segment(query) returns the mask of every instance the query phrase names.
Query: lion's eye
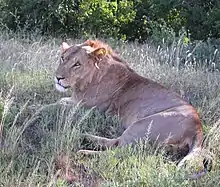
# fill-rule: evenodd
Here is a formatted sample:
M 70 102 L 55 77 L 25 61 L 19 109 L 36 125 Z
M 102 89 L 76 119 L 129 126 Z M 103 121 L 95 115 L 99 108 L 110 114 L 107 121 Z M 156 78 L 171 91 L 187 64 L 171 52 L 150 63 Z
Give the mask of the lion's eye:
M 81 65 L 79 61 L 78 61 L 71 67 L 77 67 Z
M 61 58 L 61 63 L 65 62 L 64 61 L 64 57 L 62 55 L 61 57 L 60 60 Z

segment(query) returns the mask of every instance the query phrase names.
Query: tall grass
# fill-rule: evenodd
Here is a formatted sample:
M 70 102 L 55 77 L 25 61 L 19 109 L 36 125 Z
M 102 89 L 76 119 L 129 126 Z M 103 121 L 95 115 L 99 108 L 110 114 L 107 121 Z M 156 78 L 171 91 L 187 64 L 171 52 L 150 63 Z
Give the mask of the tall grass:
M 220 152 L 218 124 L 214 124 L 220 117 L 220 73 L 216 70 L 211 72 L 208 66 L 204 66 L 201 61 L 195 62 L 194 53 L 189 58 L 189 54 L 181 41 L 169 46 L 164 45 L 159 47 L 149 44 L 139 45 L 134 43 L 130 44 L 124 44 L 113 41 L 109 41 L 113 45 L 138 73 L 156 81 L 179 93 L 196 107 L 202 118 L 207 138 L 204 147 L 214 154 L 214 169 L 200 180 L 194 181 L 184 179 L 188 170 L 177 171 L 175 163 L 165 157 L 162 150 L 156 150 L 147 144 L 140 144 L 134 149 L 128 148 L 109 150 L 98 156 L 86 157 L 76 154 L 77 150 L 83 148 L 93 148 L 98 146 L 84 140 L 81 133 L 86 132 L 107 137 L 117 137 L 121 132 L 118 118 L 100 114 L 96 111 L 82 109 L 77 106 L 68 106 L 56 103 L 61 97 L 70 95 L 70 92 L 64 93 L 58 93 L 54 88 L 53 75 L 58 63 L 60 39 L 47 39 L 35 36 L 29 39 L 3 32 L 0 36 L 0 126 L 0 186 L 68 186 L 66 181 L 70 180 L 74 181 L 74 186 L 124 186 L 219 186 Z M 71 40 L 72 44 L 83 40 Z

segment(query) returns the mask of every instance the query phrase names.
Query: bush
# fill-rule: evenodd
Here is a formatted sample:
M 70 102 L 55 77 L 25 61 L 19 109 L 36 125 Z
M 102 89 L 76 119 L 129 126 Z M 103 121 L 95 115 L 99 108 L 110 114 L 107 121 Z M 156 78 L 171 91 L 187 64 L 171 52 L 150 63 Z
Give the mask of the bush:
M 179 32 L 183 29 L 187 31 L 187 36 L 192 40 L 206 40 L 209 38 L 220 38 L 220 6 L 217 0 L 212 0 L 209 4 L 205 1 L 198 1 L 193 2 L 188 0 L 171 1 L 163 0 L 139 0 L 135 1 L 131 0 L 114 0 L 110 1 L 102 0 L 86 0 L 82 1 L 74 0 L 55 0 L 51 1 L 39 0 L 20 0 L 16 1 L 10 0 L 1 0 L 0 7 L 0 24 L 6 28 L 15 31 L 20 30 L 37 32 L 41 34 L 56 35 L 79 37 L 93 35 L 96 37 L 111 37 L 131 41 L 135 41 L 144 42 L 151 38 L 157 41 L 179 35 Z
M 115 1 L 110 1 L 110 2 L 103 0 L 84 0 L 80 5 L 80 12 L 79 19 L 81 24 L 82 22 L 83 26 L 84 34 L 89 34 L 93 33 L 96 37 L 111 36 L 126 39 L 126 36 L 121 28 L 125 27 L 128 24 L 133 20 L 135 16 L 135 12 L 133 9 L 133 2 L 128 0 L 120 1 L 119 2 Z
M 69 32 L 77 34 L 77 8 L 78 6 L 76 2 L 72 0 L 63 1 L 61 0 L 52 1 L 36 0 L 21 0 L 17 1 L 9 0 L 4 0 L 0 6 L 1 14 L 1 20 L 2 24 L 8 28 L 13 30 L 24 29 L 27 31 L 34 31 L 38 30 L 42 34 L 48 34 L 48 33 L 52 34 L 56 33 Z

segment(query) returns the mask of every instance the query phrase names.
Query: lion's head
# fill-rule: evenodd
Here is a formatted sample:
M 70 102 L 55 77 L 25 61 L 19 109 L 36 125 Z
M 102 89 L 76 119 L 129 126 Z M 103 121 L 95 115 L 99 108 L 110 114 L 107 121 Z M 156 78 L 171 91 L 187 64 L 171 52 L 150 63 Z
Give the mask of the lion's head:
M 105 44 L 99 41 L 87 40 L 85 43 L 72 46 L 69 46 L 67 43 L 63 42 L 61 48 L 61 54 L 60 63 L 55 74 L 56 78 L 55 76 L 56 88 L 60 91 L 66 91 L 69 87 L 73 87 L 79 82 L 91 79 L 97 69 L 99 69 L 98 62 L 112 53 L 112 49 Z

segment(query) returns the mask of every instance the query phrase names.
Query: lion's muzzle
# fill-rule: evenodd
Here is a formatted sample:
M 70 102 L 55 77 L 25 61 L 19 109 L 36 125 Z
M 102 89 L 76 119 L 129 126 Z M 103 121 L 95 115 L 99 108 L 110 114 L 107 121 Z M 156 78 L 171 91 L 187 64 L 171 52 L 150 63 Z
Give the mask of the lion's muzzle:
M 57 90 L 61 92 L 63 92 L 68 91 L 66 90 L 70 87 L 68 86 L 66 86 L 62 84 L 62 80 L 65 78 L 55 77 L 55 85 Z

